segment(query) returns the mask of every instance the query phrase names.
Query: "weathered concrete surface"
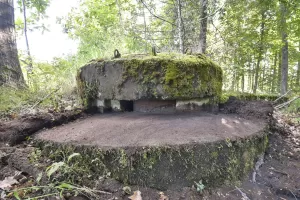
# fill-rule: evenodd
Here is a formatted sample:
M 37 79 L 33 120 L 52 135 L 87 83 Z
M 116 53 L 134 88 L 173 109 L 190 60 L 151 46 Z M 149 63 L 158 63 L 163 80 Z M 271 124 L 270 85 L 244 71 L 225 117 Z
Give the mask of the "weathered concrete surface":
M 137 57 L 133 56 L 119 59 L 94 61 L 81 68 L 78 77 L 78 81 L 82 96 L 86 103 L 93 106 L 96 99 L 105 100 L 103 99 L 116 100 L 137 100 L 144 99 L 167 100 L 182 100 L 208 97 L 217 99 L 221 95 L 222 83 L 222 69 L 214 63 L 208 58 L 202 55 L 163 54 L 156 56 L 143 56 Z
M 92 145 L 96 145 L 102 147 L 115 147 L 138 146 L 149 146 L 172 145 L 177 145 L 196 142 L 199 143 L 213 142 L 228 139 L 244 138 L 260 131 L 266 126 L 265 122 L 248 120 L 240 118 L 234 115 L 226 115 L 222 114 L 216 115 L 207 113 L 189 112 L 162 114 L 146 114 L 145 113 L 115 113 L 100 115 L 96 115 L 92 117 L 62 126 L 40 132 L 36 137 L 38 139 L 49 140 L 57 142 L 65 142 L 77 144 Z

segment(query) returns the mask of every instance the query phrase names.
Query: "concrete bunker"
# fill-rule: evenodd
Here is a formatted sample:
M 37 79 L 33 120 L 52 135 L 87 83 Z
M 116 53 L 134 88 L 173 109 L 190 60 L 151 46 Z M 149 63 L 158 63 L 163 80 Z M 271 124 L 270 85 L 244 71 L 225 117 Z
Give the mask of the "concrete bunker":
M 127 57 L 109 60 L 104 60 L 94 61 L 81 68 L 78 77 L 81 95 L 86 107 L 90 109 L 96 109 L 102 113 L 108 111 L 125 111 L 148 112 L 175 112 L 179 110 L 211 110 L 215 108 L 221 94 L 222 84 L 222 71 L 220 67 L 203 55 L 159 54 L 158 56 L 136 55 L 131 55 Z
M 55 155 L 59 154 L 70 155 L 75 152 L 79 152 L 81 156 L 78 161 L 78 166 L 86 170 L 96 178 L 109 174 L 113 178 L 126 184 L 140 185 L 152 187 L 164 190 L 175 188 L 190 187 L 201 179 L 207 188 L 211 188 L 235 183 L 247 176 L 252 169 L 258 157 L 264 152 L 268 142 L 266 131 L 267 124 L 265 120 L 249 120 L 241 118 L 236 114 L 230 115 L 220 113 L 216 115 L 205 112 L 176 112 L 184 110 L 210 110 L 217 107 L 220 98 L 222 86 L 222 69 L 204 55 L 160 54 L 156 56 L 134 55 L 122 58 L 94 61 L 81 68 L 78 77 L 79 89 L 85 106 L 102 112 L 111 111 L 135 111 L 131 112 L 108 113 L 103 115 L 95 115 L 55 129 L 42 131 L 35 138 L 43 155 Z M 151 114 L 156 112 L 164 114 Z

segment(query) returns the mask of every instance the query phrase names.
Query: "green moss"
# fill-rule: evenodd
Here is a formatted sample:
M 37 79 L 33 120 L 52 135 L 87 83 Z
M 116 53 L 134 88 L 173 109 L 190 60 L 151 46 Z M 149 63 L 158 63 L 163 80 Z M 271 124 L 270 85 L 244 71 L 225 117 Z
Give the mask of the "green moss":
M 97 97 L 98 91 L 97 92 L 98 87 L 98 83 L 96 81 L 92 82 L 88 82 L 84 81 L 80 78 L 80 70 L 79 70 L 76 77 L 78 92 L 81 98 L 82 104 L 84 108 L 89 109 L 93 107 L 94 106 L 94 102 Z M 102 66 L 101 64 L 100 66 Z
M 244 93 L 234 92 L 226 91 L 228 92 L 223 92 L 220 99 L 220 103 L 225 103 L 228 101 L 229 97 L 235 97 L 240 100 L 252 101 L 255 100 L 274 101 L 278 98 L 279 98 L 279 95 L 267 94 L 258 94 Z M 278 103 L 282 102 L 286 102 L 288 99 L 288 97 L 283 97 Z
M 119 59 L 111 61 L 112 62 L 118 63 L 124 66 L 122 75 L 123 81 L 119 87 L 121 88 L 127 80 L 131 79 L 141 84 L 141 87 L 143 87 L 155 98 L 160 98 L 156 86 L 161 84 L 164 90 L 167 95 L 164 99 L 187 99 L 203 97 L 218 97 L 217 100 L 221 96 L 222 88 L 222 69 L 214 63 L 207 57 L 200 55 L 165 54 L 160 54 L 157 56 L 152 56 L 128 57 L 124 59 Z
M 103 150 L 96 147 L 90 147 L 78 146 L 67 144 L 63 145 L 46 142 L 36 141 L 35 145 L 41 149 L 42 157 L 49 157 L 56 161 L 62 161 L 74 152 L 79 152 L 81 157 L 71 162 L 77 162 L 76 167 L 81 170 L 76 171 L 76 176 L 91 179 L 110 174 L 112 178 L 122 181 L 123 183 L 130 184 L 144 185 L 161 189 L 167 189 L 171 185 L 175 185 L 179 187 L 191 186 L 196 181 L 203 180 L 204 185 L 208 188 L 217 187 L 226 184 L 235 184 L 240 181 L 249 174 L 255 163 L 258 156 L 265 151 L 268 139 L 266 134 L 262 133 L 263 134 L 243 139 L 222 141 L 217 143 L 195 144 L 176 146 L 138 147 Z M 75 177 L 75 175 L 70 174 L 67 176 Z
M 217 158 L 218 157 L 218 153 L 219 152 L 215 151 L 211 153 L 211 155 L 213 158 Z

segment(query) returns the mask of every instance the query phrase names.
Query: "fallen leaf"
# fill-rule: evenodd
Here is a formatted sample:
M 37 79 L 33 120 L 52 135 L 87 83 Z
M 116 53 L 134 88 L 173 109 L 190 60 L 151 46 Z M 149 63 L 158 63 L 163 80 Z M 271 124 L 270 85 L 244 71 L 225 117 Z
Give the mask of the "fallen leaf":
M 159 195 L 160 195 L 159 200 L 169 200 L 169 198 L 162 192 L 160 192 Z
M 124 190 L 125 194 L 129 194 L 127 195 L 131 194 L 131 188 L 129 186 L 125 186 L 124 188 L 123 186 L 123 192 Z
M 12 185 L 17 184 L 18 184 L 18 181 L 16 179 L 15 180 L 13 176 L 9 177 L 7 177 L 2 181 L 0 181 L 0 188 L 3 190 L 8 189 L 12 187 Z
M 136 191 L 135 191 L 133 195 L 129 197 L 129 199 L 134 200 L 142 200 L 141 192 L 138 190 Z

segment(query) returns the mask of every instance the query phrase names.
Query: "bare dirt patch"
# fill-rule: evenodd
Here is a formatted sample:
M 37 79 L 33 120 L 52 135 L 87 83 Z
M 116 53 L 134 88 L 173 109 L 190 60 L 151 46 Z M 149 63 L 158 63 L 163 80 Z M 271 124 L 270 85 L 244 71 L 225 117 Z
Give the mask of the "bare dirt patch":
M 8 121 L 0 121 L 0 142 L 4 143 L 8 143 L 12 145 L 17 144 L 23 141 L 28 137 L 40 130 L 44 128 L 49 128 L 63 124 L 85 116 L 81 111 L 70 111 L 62 113 L 42 113 L 35 115 L 26 115 L 19 118 Z
M 271 118 L 273 111 L 273 107 L 270 101 L 252 101 L 240 100 L 235 97 L 230 97 L 228 101 L 224 104 L 220 105 L 220 111 L 223 113 L 228 114 L 232 113 L 237 114 L 242 117 L 248 119 L 257 119 L 269 121 Z

